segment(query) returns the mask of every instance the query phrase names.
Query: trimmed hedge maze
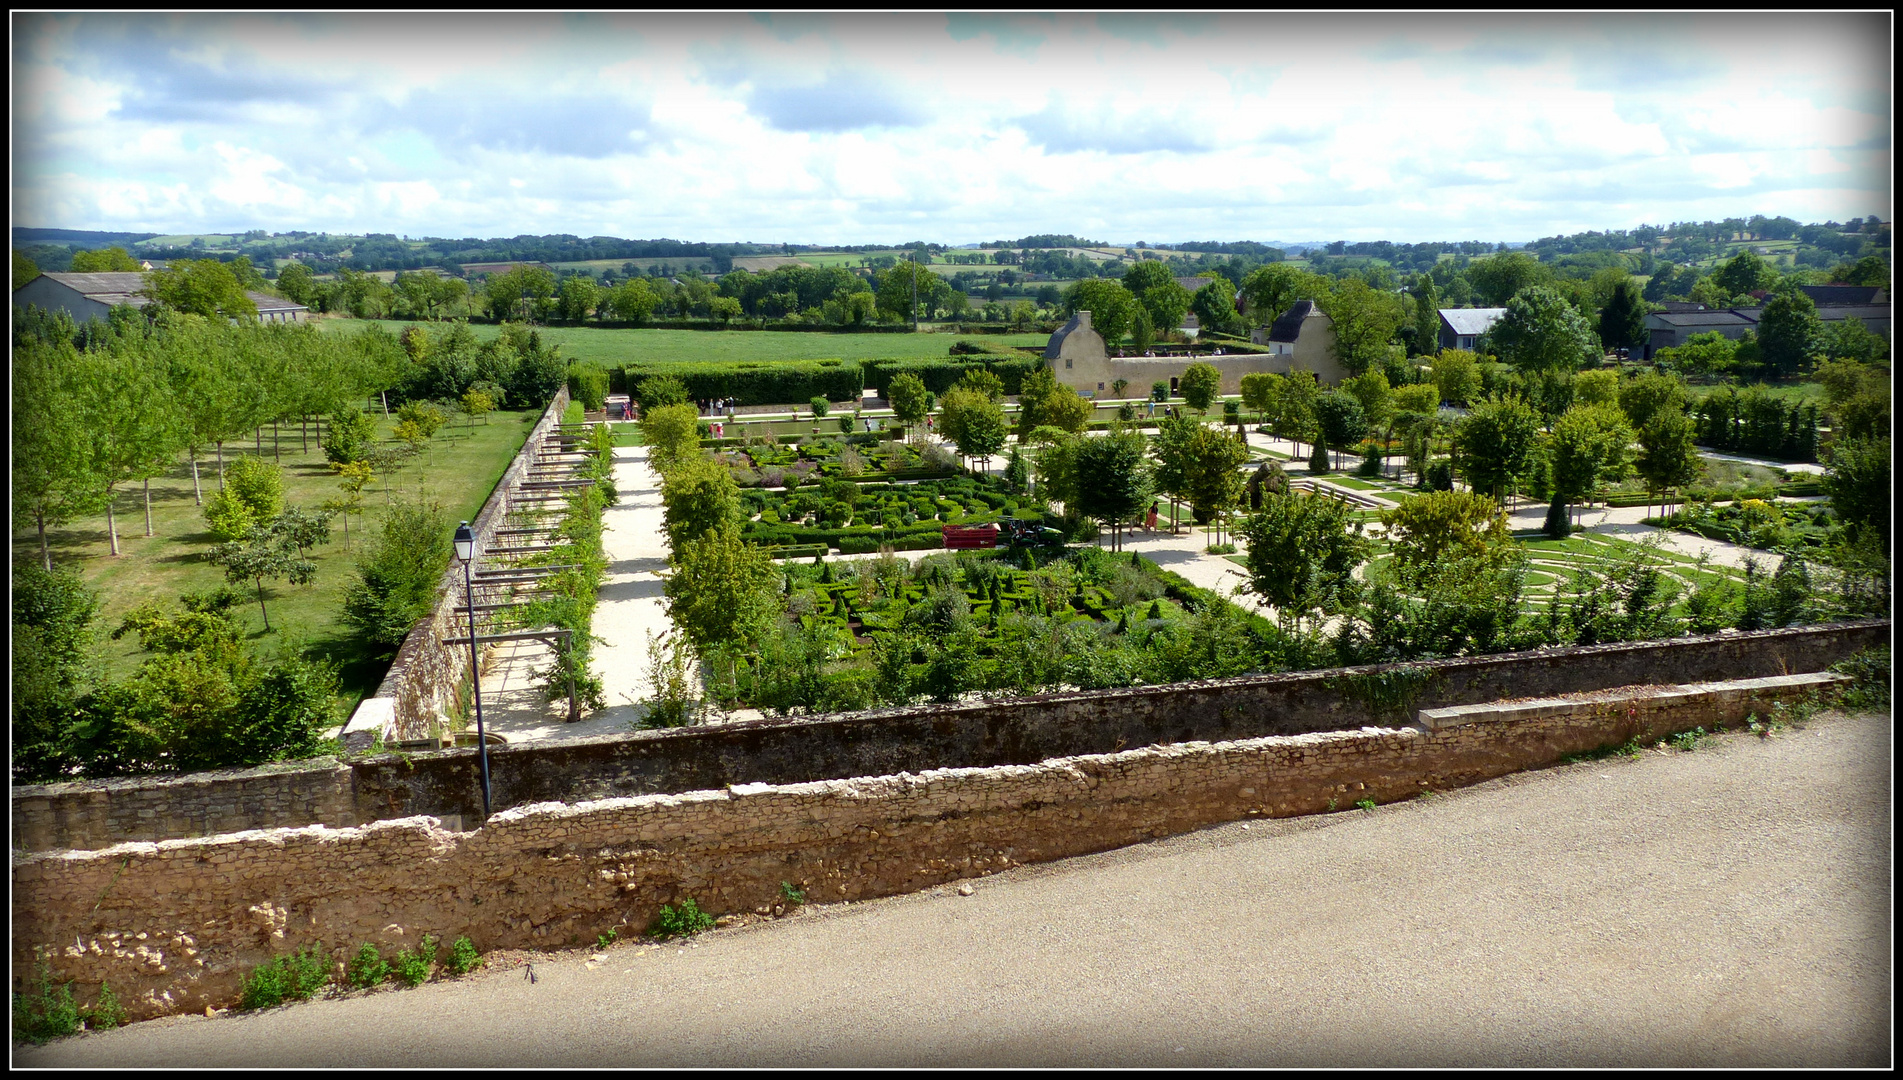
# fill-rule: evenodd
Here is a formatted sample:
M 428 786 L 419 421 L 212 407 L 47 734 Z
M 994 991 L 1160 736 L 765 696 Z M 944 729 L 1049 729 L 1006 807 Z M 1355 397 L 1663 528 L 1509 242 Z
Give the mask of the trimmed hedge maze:
M 786 566 L 786 619 L 754 655 L 713 665 L 732 674 L 708 689 L 724 706 L 744 705 L 779 711 L 845 711 L 918 700 L 952 701 L 973 693 L 1008 696 L 1069 687 L 1092 689 L 1222 677 L 1261 669 L 1278 636 L 1270 623 L 1142 558 L 1087 546 L 1042 563 L 1032 552 L 961 552 L 927 556 L 916 564 L 889 555 L 878 559 Z
M 742 502 L 749 519 L 742 527 L 742 537 L 753 543 L 783 548 L 798 545 L 824 545 L 846 554 L 874 552 L 884 545 L 900 551 L 943 547 L 941 530 L 945 525 L 974 526 L 997 523 L 1009 517 L 1043 524 L 1048 516 L 1044 503 L 1034 498 L 1016 493 L 998 479 L 959 476 L 911 483 L 862 483 L 840 477 L 781 489 L 754 488 L 742 491 Z

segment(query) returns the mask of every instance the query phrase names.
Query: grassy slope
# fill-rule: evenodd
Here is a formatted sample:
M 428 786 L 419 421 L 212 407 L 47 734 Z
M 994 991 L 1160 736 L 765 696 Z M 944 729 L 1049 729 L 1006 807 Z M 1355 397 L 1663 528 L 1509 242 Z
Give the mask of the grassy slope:
M 909 356 L 946 356 L 956 336 L 938 333 L 888 334 L 813 333 L 769 331 L 717 331 L 572 327 L 539 327 L 543 341 L 560 344 L 565 357 L 618 367 L 635 362 L 682 360 L 792 360 L 822 358 L 875 358 Z M 1028 333 L 1008 335 L 992 335 L 971 339 L 1006 345 L 1042 346 L 1049 335 Z M 369 323 L 363 320 L 325 318 L 315 321 L 324 330 L 349 333 Z M 493 339 L 499 331 L 495 325 L 471 325 L 480 339 Z M 382 325 L 394 334 L 413 324 L 404 321 L 382 320 Z
M 100 635 L 107 670 L 122 676 L 144 658 L 131 635 L 115 643 L 104 637 L 128 611 L 149 599 L 171 604 L 183 592 L 207 590 L 225 582 L 222 570 L 202 560 L 202 554 L 216 543 L 193 501 L 190 465 L 184 464 L 152 482 L 154 538 L 146 539 L 138 486 L 117 499 L 116 510 L 122 556 L 110 556 L 104 515 L 83 519 L 48 534 L 56 565 L 76 566 L 101 596 Z M 265 594 L 273 633 L 265 635 L 254 588 L 241 587 L 250 602 L 240 610 L 254 641 L 268 649 L 299 640 L 315 655 L 329 655 L 345 663 L 341 702 L 347 710 L 374 689 L 387 664 L 359 659 L 341 620 L 341 599 L 362 549 L 359 522 L 350 523 L 350 551 L 344 550 L 341 518 L 333 526 L 333 542 L 312 552 L 320 570 L 314 585 L 267 584 Z M 474 517 L 525 438 L 538 412 L 497 412 L 466 435 L 461 428 L 445 428 L 424 451 L 389 478 L 392 497 L 422 491 L 443 504 L 455 520 Z M 314 438 L 306 454 L 297 428 L 285 427 L 281 444 L 286 504 L 314 509 L 342 493 Z M 365 492 L 363 523 L 373 535 L 385 508 L 382 479 Z M 15 561 L 38 559 L 37 537 L 30 530 L 14 535 L 13 554 Z M 207 498 L 218 489 L 215 461 L 203 460 L 199 470 Z M 227 462 L 256 445 L 247 440 L 226 448 Z M 272 431 L 264 430 L 264 455 L 271 461 Z M 392 424 L 380 421 L 379 438 L 388 438 Z

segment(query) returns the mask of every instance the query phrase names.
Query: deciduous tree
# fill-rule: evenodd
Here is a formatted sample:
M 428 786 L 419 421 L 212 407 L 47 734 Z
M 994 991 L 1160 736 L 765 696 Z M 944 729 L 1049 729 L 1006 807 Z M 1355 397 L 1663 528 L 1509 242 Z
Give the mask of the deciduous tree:
M 682 543 L 671 559 L 672 571 L 662 583 L 670 619 L 704 658 L 720 647 L 745 648 L 772 624 L 777 606 L 777 574 L 766 551 L 741 539 L 736 523 L 729 522 Z
M 1537 450 L 1540 426 L 1538 414 L 1519 397 L 1496 397 L 1478 403 L 1455 429 L 1455 465 L 1474 490 L 1491 494 L 1497 501 L 1511 484 L 1529 473 Z
M 1214 403 L 1220 391 L 1221 374 L 1213 365 L 1202 363 L 1190 364 L 1179 380 L 1179 390 L 1186 404 L 1205 414 Z
M 1385 359 L 1390 344 L 1406 313 L 1398 297 L 1389 291 L 1375 289 L 1358 276 L 1341 279 L 1322 299 L 1321 305 L 1333 324 L 1335 357 L 1354 375 L 1363 372 Z
M 1796 374 L 1808 365 L 1822 338 L 1822 323 L 1809 296 L 1793 286 L 1781 289 L 1765 303 L 1759 320 L 1758 341 L 1764 365 L 1774 377 L 1788 377 Z
M 1110 527 L 1112 531 L 1112 550 L 1120 550 L 1121 526 L 1142 511 L 1150 497 L 1148 470 L 1145 466 L 1146 439 L 1137 431 L 1117 431 L 1104 437 L 1082 439 L 1076 451 L 1077 508 L 1080 513 Z
M 1606 348 L 1637 348 L 1644 345 L 1650 334 L 1645 324 L 1646 309 L 1637 284 L 1628 278 L 1620 282 L 1611 293 L 1600 313 L 1598 326 L 1600 340 Z
M 257 317 L 256 305 L 247 295 L 237 276 L 223 263 L 213 260 L 174 260 L 162 269 L 146 272 L 143 293 L 155 301 L 175 310 L 211 318 L 253 319 Z
M 1284 494 L 1264 491 L 1263 509 L 1246 517 L 1238 530 L 1247 547 L 1245 555 L 1249 579 L 1248 590 L 1273 606 L 1284 626 L 1313 612 L 1329 613 L 1343 609 L 1355 593 L 1353 571 L 1373 550 L 1347 502 L 1315 491 Z
M 1703 471 L 1703 464 L 1694 444 L 1696 425 L 1692 418 L 1679 408 L 1663 408 L 1654 412 L 1638 430 L 1639 452 L 1635 460 L 1636 471 L 1645 481 L 1649 493 L 1663 501 L 1663 493 L 1690 483 Z
M 1396 508 L 1380 513 L 1401 579 L 1412 584 L 1439 564 L 1452 559 L 1479 558 L 1495 566 L 1503 561 L 1512 542 L 1505 512 L 1493 498 L 1474 492 L 1437 491 L 1419 495 Z
M 1114 343 L 1130 333 L 1135 323 L 1136 301 L 1127 288 L 1117 281 L 1098 279 L 1087 279 L 1076 283 L 1069 291 L 1064 304 L 1067 313 L 1090 310 L 1092 326 L 1108 343 Z
M 1601 354 L 1596 336 L 1582 315 L 1552 289 L 1536 286 L 1517 293 L 1506 305 L 1506 311 L 1486 335 L 1490 350 L 1523 373 L 1541 371 L 1571 372 L 1598 359 Z

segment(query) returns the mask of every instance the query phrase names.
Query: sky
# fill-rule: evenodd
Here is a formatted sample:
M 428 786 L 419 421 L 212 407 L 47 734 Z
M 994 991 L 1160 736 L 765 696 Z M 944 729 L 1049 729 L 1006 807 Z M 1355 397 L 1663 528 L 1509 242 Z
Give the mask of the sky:
M 13 13 L 12 215 L 16 226 L 169 233 L 300 230 L 452 237 L 551 233 L 794 244 L 967 243 L 1060 232 L 1116 243 L 1198 240 L 1522 240 L 1568 232 L 1762 214 L 1812 221 L 1892 214 L 1890 14 L 1462 15 L 252 15 L 28 14 Z

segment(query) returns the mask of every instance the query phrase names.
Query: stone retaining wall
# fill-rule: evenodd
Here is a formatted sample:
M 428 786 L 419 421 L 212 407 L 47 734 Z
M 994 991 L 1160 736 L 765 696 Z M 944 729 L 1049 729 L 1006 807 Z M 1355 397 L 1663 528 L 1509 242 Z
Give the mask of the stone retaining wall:
M 1335 730 L 1406 718 L 1407 710 L 1584 691 L 1610 686 L 1694 681 L 1818 671 L 1860 650 L 1889 642 L 1890 622 L 1877 621 L 1456 659 L 1415 665 L 1354 668 L 798 719 L 769 719 L 490 751 L 494 808 L 720 788 L 743 783 L 792 783 L 953 767 L 989 767 L 1193 740 L 1218 741 Z M 253 797 L 249 773 L 205 774 L 185 781 L 153 779 L 35 786 L 13 789 L 14 846 L 28 850 L 101 847 L 127 841 L 154 841 L 230 831 L 229 807 L 245 807 L 245 827 L 340 826 L 426 814 L 476 821 L 481 813 L 476 749 L 363 758 L 343 767 L 328 758 L 298 767 L 312 774 L 288 785 L 280 800 Z
M 1703 726 L 1731 725 L 1842 677 L 1810 674 L 1703 687 L 1635 687 L 1573 700 L 1425 712 L 1414 726 L 1159 746 L 990 768 L 964 768 L 787 785 L 750 784 L 679 794 L 516 807 L 468 833 L 446 831 L 429 816 L 337 829 L 317 826 L 16 857 L 13 868 L 13 963 L 16 980 L 30 974 L 36 946 L 46 949 L 58 980 L 72 980 L 83 1005 L 108 981 L 134 1018 L 233 1004 L 248 970 L 272 956 L 318 945 L 338 964 L 364 940 L 389 947 L 468 934 L 479 948 L 547 948 L 586 942 L 613 928 L 645 930 L 661 906 L 691 896 L 712 913 L 767 910 L 788 881 L 825 903 L 903 893 L 1016 865 L 1090 853 L 1256 815 L 1277 817 L 1346 809 L 1359 800 L 1393 801 L 1555 763 L 1568 754 Z

